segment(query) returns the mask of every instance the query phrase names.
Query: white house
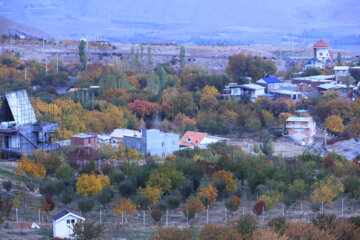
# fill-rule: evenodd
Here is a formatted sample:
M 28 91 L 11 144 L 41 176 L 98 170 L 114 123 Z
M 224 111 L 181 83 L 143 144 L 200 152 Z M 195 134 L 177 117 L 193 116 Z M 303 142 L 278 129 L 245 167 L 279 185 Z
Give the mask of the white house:
M 67 209 L 63 210 L 52 217 L 53 223 L 53 235 L 54 237 L 65 238 L 70 238 L 73 233 L 73 225 L 79 221 L 85 221 L 85 218 L 82 216 Z
M 256 98 L 265 93 L 265 87 L 261 86 L 262 85 L 252 84 L 243 84 L 245 85 L 240 85 L 241 91 L 242 89 L 241 95 L 248 98 L 252 101 L 255 102 Z
M 266 93 L 270 93 L 270 92 L 275 90 L 279 90 L 282 83 L 278 78 L 274 77 L 275 78 L 263 78 L 255 82 L 257 83 L 257 84 L 265 87 L 266 89 Z
M 128 129 L 123 128 L 121 129 L 114 129 L 112 133 L 110 134 L 111 142 L 114 143 L 119 143 L 123 142 L 124 138 L 124 136 L 141 136 L 141 133 L 139 131 Z
M 304 71 L 305 70 L 311 68 L 323 69 L 325 68 L 325 64 L 317 58 L 312 58 L 310 59 L 309 59 L 306 63 L 302 65 Z

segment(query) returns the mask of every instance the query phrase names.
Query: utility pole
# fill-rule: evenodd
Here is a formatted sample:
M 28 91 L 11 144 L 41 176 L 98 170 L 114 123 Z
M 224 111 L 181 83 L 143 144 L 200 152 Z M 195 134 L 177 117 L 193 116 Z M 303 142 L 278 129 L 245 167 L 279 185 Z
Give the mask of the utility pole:
M 45 56 L 46 64 L 46 74 L 47 72 L 47 67 L 48 63 L 47 60 L 47 56 Z
M 25 81 L 27 81 L 27 73 L 26 64 L 25 66 L 25 72 L 24 70 L 25 77 Z
M 57 73 L 58 71 L 58 54 L 57 56 L 57 60 L 56 58 L 57 64 Z

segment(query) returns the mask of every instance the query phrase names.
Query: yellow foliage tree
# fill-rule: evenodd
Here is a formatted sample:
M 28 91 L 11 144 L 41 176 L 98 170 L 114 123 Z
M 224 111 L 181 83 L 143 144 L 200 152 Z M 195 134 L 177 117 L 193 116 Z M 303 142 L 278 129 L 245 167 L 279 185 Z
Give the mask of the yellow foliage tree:
M 220 94 L 218 90 L 213 86 L 210 86 L 206 85 L 203 90 L 203 95 L 210 95 L 219 96 Z
M 290 117 L 295 116 L 290 113 L 286 112 L 281 112 L 283 113 L 280 113 L 278 117 L 279 123 L 280 124 L 284 125 L 286 124 L 286 120 Z
M 159 189 L 163 192 L 168 192 L 171 188 L 171 179 L 165 176 L 163 175 L 165 174 L 161 174 L 156 170 L 154 170 L 151 174 L 147 183 L 147 185 L 152 186 L 150 187 L 155 187 Z
M 331 115 L 327 117 L 324 122 L 324 126 L 330 131 L 334 133 L 340 133 L 344 132 L 345 129 L 343 123 L 343 119 L 339 116 L 335 115 Z
M 162 194 L 162 192 L 159 188 L 155 187 L 151 187 L 150 185 L 147 185 L 146 188 L 139 188 L 139 194 L 149 199 L 151 205 L 153 205 L 159 202 L 159 200 Z
M 103 188 L 110 186 L 110 181 L 108 177 L 101 174 L 97 177 L 94 173 L 89 175 L 87 174 L 82 174 L 78 179 L 76 185 L 77 194 L 87 197 L 90 195 L 96 195 L 101 192 Z
M 39 163 L 35 163 L 34 160 L 30 159 L 29 159 L 24 155 L 22 155 L 22 156 L 19 163 L 17 165 L 17 169 L 16 167 L 15 173 L 20 176 L 26 175 L 32 178 L 41 178 L 45 177 L 46 173 L 46 171 L 43 165 Z
M 330 204 L 331 203 L 335 200 L 340 193 L 344 191 L 344 187 L 342 183 L 336 178 L 333 176 L 329 176 L 324 179 L 320 181 L 318 185 L 313 192 L 312 197 L 312 201 L 317 202 L 322 202 Z
M 265 203 L 266 209 L 269 209 L 278 204 L 279 204 L 283 197 L 283 193 L 273 190 L 267 190 L 262 196 L 258 198 L 258 201 L 264 201 Z
M 236 184 L 235 180 L 233 178 L 233 173 L 224 170 L 220 170 L 220 171 L 215 172 L 212 177 L 213 180 L 216 181 L 223 181 L 226 183 L 226 187 L 225 191 L 229 192 L 230 191 L 236 190 L 237 185 Z
M 137 205 L 136 205 L 132 203 L 130 198 L 122 198 L 113 208 L 114 214 L 118 215 L 119 216 L 124 216 L 125 218 L 125 222 L 127 222 L 127 215 L 130 214 L 136 214 L 138 211 Z
M 201 188 L 201 192 L 198 193 L 198 198 L 201 198 L 201 196 L 206 196 L 210 205 L 215 203 L 216 201 L 217 196 L 218 198 L 218 193 L 217 189 L 210 184 L 206 187 Z

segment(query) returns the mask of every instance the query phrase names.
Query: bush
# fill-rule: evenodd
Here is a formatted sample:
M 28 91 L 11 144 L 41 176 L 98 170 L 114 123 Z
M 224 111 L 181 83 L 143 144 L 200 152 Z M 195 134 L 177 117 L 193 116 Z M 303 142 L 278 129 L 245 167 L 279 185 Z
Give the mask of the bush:
M 79 200 L 78 205 L 78 206 L 80 210 L 83 214 L 91 212 L 95 204 L 94 200 L 91 198 L 83 198 Z
M 287 221 L 285 217 L 281 216 L 280 217 L 276 217 L 271 219 L 270 220 L 267 225 L 268 227 L 272 229 L 276 232 L 282 235 L 283 235 L 285 231 L 287 228 Z
M 164 212 L 160 209 L 158 208 L 156 208 L 151 211 L 151 215 L 152 219 L 156 222 L 159 222 L 161 220 L 163 213 Z
M 137 188 L 135 183 L 129 180 L 126 180 L 122 182 L 121 183 L 118 188 L 120 193 L 122 197 L 128 197 L 136 193 Z
M 117 172 L 112 172 L 110 175 L 110 181 L 112 185 L 119 184 L 123 181 L 124 181 L 125 177 L 123 173 Z
M 57 179 L 66 180 L 68 180 L 74 177 L 75 173 L 75 170 L 73 169 L 68 165 L 64 165 L 62 166 L 56 171 L 56 175 Z
M 179 207 L 181 203 L 181 198 L 179 196 L 173 195 L 171 195 L 167 197 L 166 200 L 165 200 L 170 209 L 175 209 Z
M 3 188 L 9 193 L 11 191 L 12 187 L 12 182 L 9 180 L 2 182 Z
M 336 218 L 336 216 L 335 215 L 319 214 L 313 219 L 312 220 L 312 224 L 322 230 L 327 228 Z
M 245 236 L 248 237 L 252 236 L 254 232 L 255 232 L 257 228 L 257 224 L 255 218 L 251 215 L 248 214 L 241 217 L 237 220 L 234 221 L 236 230 Z

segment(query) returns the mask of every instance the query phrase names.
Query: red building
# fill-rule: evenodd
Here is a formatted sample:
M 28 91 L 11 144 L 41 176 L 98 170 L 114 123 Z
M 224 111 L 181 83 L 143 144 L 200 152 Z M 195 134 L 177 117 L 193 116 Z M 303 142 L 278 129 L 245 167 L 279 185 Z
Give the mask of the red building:
M 76 135 L 71 137 L 71 145 L 73 146 L 90 147 L 96 149 L 97 147 L 97 136 L 96 134 L 82 133 L 84 134 Z

